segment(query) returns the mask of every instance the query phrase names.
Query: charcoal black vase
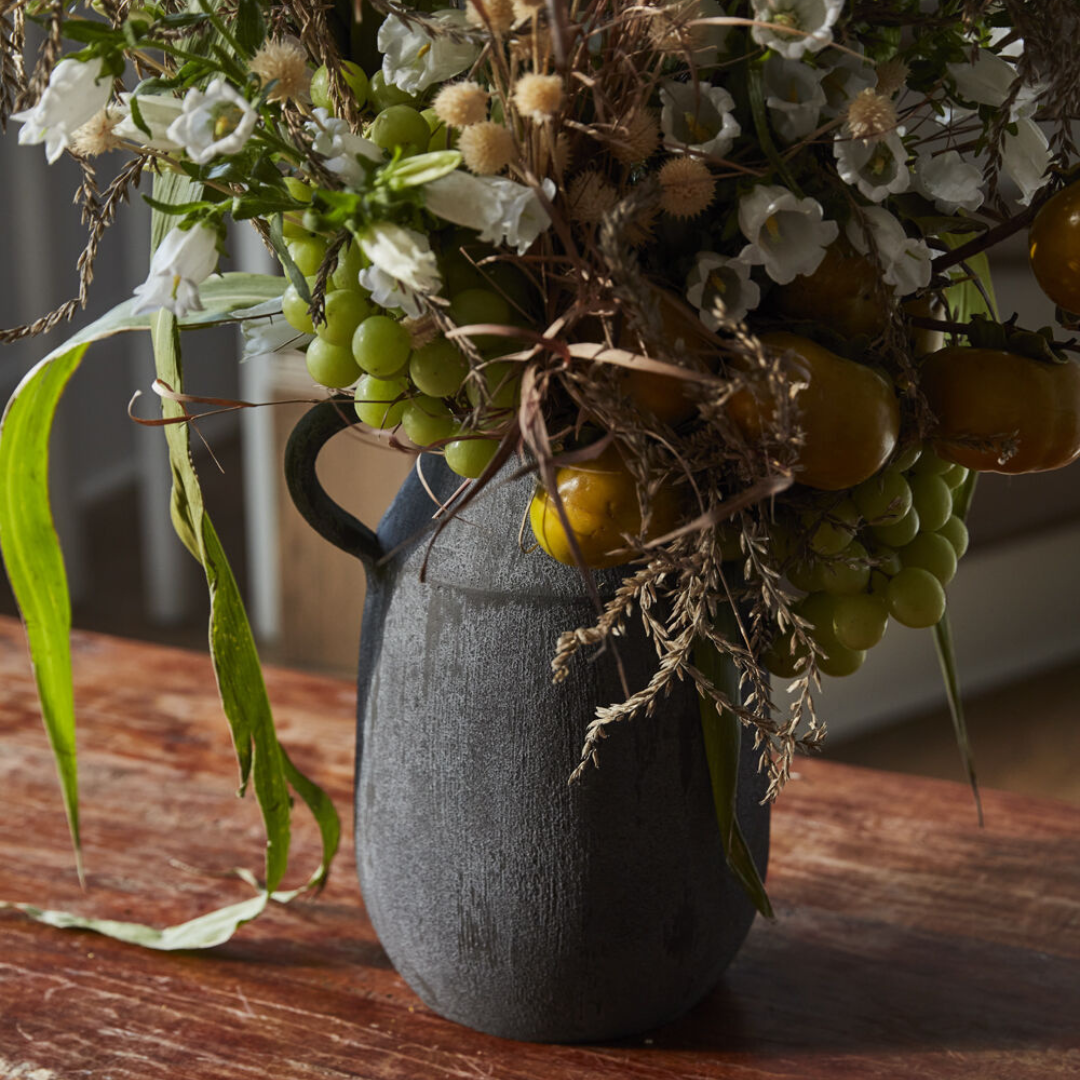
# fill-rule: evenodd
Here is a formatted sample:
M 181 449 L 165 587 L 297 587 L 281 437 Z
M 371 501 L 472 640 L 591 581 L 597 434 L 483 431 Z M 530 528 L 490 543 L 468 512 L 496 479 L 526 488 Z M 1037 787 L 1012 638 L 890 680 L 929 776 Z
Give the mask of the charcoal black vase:
M 596 614 L 578 573 L 539 553 L 523 555 L 516 539 L 534 484 L 509 467 L 429 545 L 434 504 L 414 470 L 375 533 L 333 503 L 316 480 L 315 459 L 324 442 L 353 421 L 350 401 L 317 404 L 296 426 L 286 453 L 287 481 L 300 512 L 326 539 L 363 560 L 369 582 L 360 649 L 355 805 L 358 871 L 365 904 L 381 943 L 399 973 L 427 1005 L 447 1018 L 498 1036 L 541 1042 L 600 1041 L 639 1033 L 679 1016 L 712 989 L 745 940 L 755 909 L 724 864 L 694 690 L 680 683 L 653 716 L 618 725 L 602 746 L 599 765 L 568 786 L 595 709 L 624 698 L 612 654 L 576 657 L 565 682 L 552 684 L 550 663 L 559 633 L 592 622 Z M 761 874 L 767 861 L 769 817 L 749 740 L 741 754 L 738 818 Z M 656 664 L 655 650 L 633 623 L 617 647 L 633 690 L 645 685 Z M 437 498 L 448 498 L 460 483 L 436 454 L 424 456 L 423 475 Z M 621 576 L 614 570 L 597 576 L 602 595 L 610 596 Z

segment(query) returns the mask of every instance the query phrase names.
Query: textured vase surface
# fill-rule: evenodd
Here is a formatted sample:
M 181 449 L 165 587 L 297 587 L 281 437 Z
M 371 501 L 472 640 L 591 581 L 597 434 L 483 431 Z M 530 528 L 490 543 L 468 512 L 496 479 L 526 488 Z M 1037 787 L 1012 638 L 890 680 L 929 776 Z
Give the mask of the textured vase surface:
M 356 828 L 357 860 L 364 901 L 381 943 L 399 973 L 429 1006 L 445 1017 L 496 1035 L 534 1041 L 597 1041 L 641 1032 L 680 1015 L 710 990 L 737 952 L 754 918 L 754 908 L 724 864 L 694 690 L 681 682 L 653 715 L 617 725 L 601 746 L 599 765 L 568 786 L 595 708 L 624 699 L 614 656 L 582 650 L 564 683 L 552 684 L 550 663 L 559 633 L 594 621 L 595 609 L 576 570 L 518 549 L 517 534 L 533 488 L 531 478 L 512 479 L 513 464 L 430 543 L 434 502 L 413 472 L 378 528 L 379 566 L 367 544 L 368 591 L 360 652 L 357 741 Z M 768 817 L 749 737 L 741 755 L 738 816 L 761 873 L 768 857 Z M 617 649 L 634 691 L 646 685 L 657 656 L 634 616 Z M 438 498 L 447 498 L 460 483 L 437 456 L 427 455 L 423 475 Z M 306 508 L 302 491 L 297 505 L 335 543 L 348 542 Z M 598 575 L 602 596 L 611 596 L 620 579 L 617 570 Z

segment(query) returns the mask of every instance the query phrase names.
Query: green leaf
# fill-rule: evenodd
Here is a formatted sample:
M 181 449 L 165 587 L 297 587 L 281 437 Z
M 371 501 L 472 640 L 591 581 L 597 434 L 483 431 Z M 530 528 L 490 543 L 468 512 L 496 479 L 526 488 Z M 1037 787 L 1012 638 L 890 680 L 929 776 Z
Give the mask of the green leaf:
M 238 0 L 235 28 L 236 39 L 239 44 L 249 55 L 254 53 L 261 45 L 266 35 L 266 29 L 260 0 Z
M 26 628 L 43 718 L 58 772 L 79 875 L 82 880 L 74 710 L 70 648 L 71 609 L 66 574 L 48 499 L 49 434 L 60 396 L 85 353 L 88 344 L 80 344 L 38 364 L 19 384 L 0 422 L 0 547 L 7 573 Z
M 985 251 L 966 259 L 961 271 L 965 279 L 947 288 L 945 292 L 955 322 L 968 323 L 974 315 L 983 315 L 992 320 L 997 321 L 997 304 L 992 281 L 988 256 Z M 970 233 L 957 233 L 941 234 L 942 241 L 951 249 L 956 249 L 971 238 Z M 988 307 L 983 291 L 991 302 Z
M 732 711 L 718 709 L 712 700 L 702 695 L 699 702 L 705 750 L 708 763 L 718 824 L 727 863 L 760 913 L 767 918 L 774 918 L 772 907 L 737 818 L 737 790 L 743 725 Z M 694 665 L 731 699 L 739 694 L 738 674 L 733 664 L 718 653 L 711 642 L 698 638 L 694 650 Z M 716 630 L 728 635 L 738 633 L 730 606 L 717 613 Z
M 269 238 L 272 246 L 281 263 L 290 282 L 296 289 L 305 302 L 310 304 L 311 300 L 310 290 L 305 277 L 296 265 L 289 252 L 283 234 L 283 220 L 281 214 L 275 214 L 270 220 Z
M 448 150 L 421 154 L 406 158 L 386 166 L 379 175 L 379 181 L 395 191 L 427 184 L 452 172 L 460 165 L 462 158 L 460 152 L 453 150 Z
M 0 902 L 0 909 L 18 910 L 36 921 L 62 929 L 79 929 L 88 930 L 125 942 L 160 951 L 209 948 L 223 943 L 229 939 L 239 926 L 257 917 L 265 909 L 270 897 L 264 890 L 250 899 L 218 909 L 181 924 L 158 929 L 142 924 L 81 916 L 61 911 L 42 909 L 30 904 Z

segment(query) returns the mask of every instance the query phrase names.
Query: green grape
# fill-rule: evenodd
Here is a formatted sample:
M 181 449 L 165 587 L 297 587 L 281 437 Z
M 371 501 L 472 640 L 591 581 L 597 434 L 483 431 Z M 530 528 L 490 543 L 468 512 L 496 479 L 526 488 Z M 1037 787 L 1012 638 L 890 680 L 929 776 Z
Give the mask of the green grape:
M 890 614 L 903 625 L 913 628 L 926 628 L 937 624 L 944 615 L 946 607 L 946 595 L 940 581 L 928 570 L 918 567 L 907 567 L 890 580 L 887 595 Z
M 306 356 L 308 370 L 314 380 L 324 386 L 335 388 L 342 388 L 353 385 L 362 374 L 354 360 L 350 347 L 333 344 L 317 336 L 309 345 Z
M 386 82 L 383 72 L 379 69 L 370 79 L 368 85 L 368 101 L 373 110 L 380 111 L 395 105 L 405 105 L 414 106 L 419 104 L 419 99 L 411 95 L 392 84 Z
M 351 346 L 354 334 L 361 321 L 369 316 L 371 309 L 370 304 L 356 292 L 350 290 L 338 289 L 325 293 L 325 322 L 316 328 L 319 337 L 333 344 L 343 346 Z
M 437 338 L 413 352 L 409 364 L 409 372 L 413 382 L 423 393 L 436 397 L 449 397 L 457 393 L 469 369 L 467 360 L 453 343 L 445 338 Z
M 449 147 L 450 141 L 450 130 L 447 124 L 439 119 L 434 109 L 425 109 L 420 112 L 428 125 L 430 135 L 427 147 L 428 152 L 446 151 Z
M 806 649 L 797 642 L 791 631 L 777 637 L 763 657 L 764 666 L 772 675 L 785 679 L 790 679 L 798 675 L 805 666 Z
M 372 315 L 362 321 L 357 327 L 352 339 L 352 350 L 356 361 L 364 371 L 380 378 L 386 378 L 399 372 L 407 363 L 411 347 L 410 334 L 402 325 L 386 315 Z
M 444 452 L 447 464 L 458 475 L 468 478 L 476 478 L 481 475 L 494 456 L 499 444 L 495 439 L 468 437 L 457 439 L 446 444 Z
M 805 530 L 813 527 L 818 523 L 809 540 L 809 546 L 814 553 L 825 556 L 838 554 L 851 542 L 859 522 L 860 515 L 858 509 L 850 499 L 845 499 L 823 515 L 813 511 L 804 512 L 800 519 Z
M 944 585 L 948 585 L 955 575 L 957 567 L 957 557 L 954 549 L 948 539 L 939 533 L 929 532 L 920 532 L 911 543 L 901 549 L 900 554 L 904 567 L 917 567 L 928 570 Z
M 472 263 L 461 251 L 455 251 L 440 260 L 440 270 L 445 283 L 445 295 L 452 296 L 469 289 L 484 289 L 487 284 L 487 279 L 483 271 Z
M 479 324 L 512 325 L 511 310 L 506 300 L 498 294 L 487 289 L 470 288 L 453 295 L 450 304 L 449 313 L 458 327 Z M 484 350 L 499 347 L 505 351 L 510 339 L 500 335 L 484 334 L 471 335 L 471 340 L 477 349 Z
M 365 71 L 352 61 L 343 61 L 342 65 L 345 81 L 352 92 L 358 108 L 364 105 L 368 93 L 368 81 Z M 329 109 L 333 114 L 333 107 L 330 95 L 330 81 L 328 69 L 325 64 L 317 68 L 311 79 L 310 94 L 314 107 Z
M 788 578 L 795 587 L 805 592 L 813 593 L 822 591 L 825 587 L 824 568 L 822 562 L 816 559 L 799 559 L 792 563 L 787 572 Z
M 291 284 L 285 289 L 282 299 L 282 309 L 284 318 L 288 324 L 298 331 L 309 334 L 314 333 L 314 329 L 311 317 L 308 311 L 308 301 L 304 300 L 295 287 Z
M 950 488 L 954 490 L 960 487 L 966 480 L 969 474 L 969 470 L 960 464 L 953 464 L 948 471 L 942 474 L 942 477 Z
M 373 428 L 393 428 L 402 422 L 405 409 L 408 403 L 404 398 L 411 388 L 407 378 L 380 379 L 370 375 L 363 375 L 357 384 L 355 398 L 355 411 L 362 422 Z
M 852 541 L 840 555 L 822 564 L 822 587 L 825 592 L 837 595 L 852 594 L 865 591 L 869 582 L 870 568 L 866 562 L 868 555 L 865 547 L 859 541 Z
M 918 475 L 942 475 L 952 467 L 951 463 L 939 458 L 930 448 L 925 448 L 913 468 L 914 473 Z
M 897 550 L 886 545 L 877 544 L 873 556 L 877 564 L 875 568 L 890 577 L 899 572 L 903 566 L 900 554 Z
M 361 287 L 359 283 L 359 272 L 367 266 L 367 261 L 362 252 L 358 243 L 352 240 L 339 249 L 337 265 L 330 279 L 333 289 L 348 289 L 366 296 L 369 292 Z
M 881 599 L 887 603 L 887 592 L 890 579 L 890 575 L 876 568 L 871 571 L 869 590 L 872 595 Z
M 912 475 L 911 486 L 914 508 L 918 514 L 921 530 L 928 532 L 934 532 L 941 528 L 952 514 L 952 492 L 942 476 L 933 474 Z
M 452 411 L 441 398 L 422 395 L 410 400 L 403 413 L 402 426 L 409 439 L 418 446 L 426 447 L 446 439 L 454 432 L 454 419 Z
M 813 629 L 811 635 L 823 654 L 818 659 L 818 667 L 823 673 L 837 677 L 851 674 L 859 668 L 865 659 L 865 651 L 851 649 L 841 643 L 835 635 L 834 625 L 837 603 L 839 598 L 828 593 L 816 592 L 803 599 L 796 607 L 796 612 L 809 621 Z
M 966 525 L 962 519 L 953 514 L 938 531 L 938 534 L 943 536 L 950 542 L 958 559 L 963 557 L 969 547 L 969 534 Z
M 431 135 L 427 123 L 421 114 L 415 109 L 407 105 L 393 105 L 380 111 L 372 123 L 368 135 L 370 139 L 383 149 L 391 151 L 398 147 L 407 154 L 425 151 Z
M 906 472 L 912 469 L 921 456 L 922 450 L 922 446 L 918 444 L 914 444 L 909 446 L 894 458 L 889 467 L 899 472 Z
M 288 240 L 307 238 L 314 238 L 314 234 L 305 228 L 301 222 L 293 219 L 299 215 L 300 211 L 290 211 L 283 215 L 282 224 L 283 236 Z M 296 177 L 284 177 L 284 183 L 288 192 L 294 199 L 306 203 L 310 203 L 313 195 L 311 187 Z
M 865 520 L 873 525 L 892 525 L 901 520 L 911 508 L 913 496 L 908 482 L 900 472 L 894 469 L 886 469 L 867 480 L 854 489 L 852 496 L 854 504 Z
M 479 373 L 484 379 L 487 395 L 484 399 L 491 407 L 498 409 L 512 409 L 518 404 L 522 366 L 512 361 L 486 363 Z M 466 393 L 469 401 L 475 408 L 481 404 L 482 396 L 478 380 L 474 378 L 466 382 Z
M 889 615 L 888 605 L 884 599 L 872 594 L 863 593 L 838 597 L 834 613 L 834 633 L 840 644 L 853 651 L 864 651 L 878 645 L 886 631 Z
M 919 531 L 920 527 L 920 520 L 918 512 L 913 506 L 904 517 L 894 524 L 875 526 L 871 530 L 874 537 L 877 541 L 890 547 L 899 548 L 910 542 Z
M 326 253 L 327 243 L 321 236 L 309 235 L 287 242 L 287 248 L 290 256 L 300 271 L 306 278 L 316 274 Z

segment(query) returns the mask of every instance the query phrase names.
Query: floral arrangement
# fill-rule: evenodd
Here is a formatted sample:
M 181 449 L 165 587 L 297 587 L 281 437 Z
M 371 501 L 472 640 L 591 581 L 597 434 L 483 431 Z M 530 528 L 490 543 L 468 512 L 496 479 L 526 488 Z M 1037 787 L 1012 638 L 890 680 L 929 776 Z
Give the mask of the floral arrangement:
M 248 354 L 302 352 L 313 380 L 403 453 L 439 453 L 463 481 L 450 513 L 521 454 L 538 479 L 522 547 L 582 569 L 632 564 L 593 626 L 566 629 L 552 663 L 558 680 L 579 651 L 614 639 L 636 612 L 657 647 L 658 665 L 645 688 L 600 710 L 585 736 L 579 777 L 612 724 L 651 713 L 676 680 L 693 680 L 710 714 L 755 727 L 771 798 L 784 786 L 795 751 L 821 742 L 813 695 L 820 677 L 852 674 L 892 620 L 933 630 L 952 673 L 945 590 L 968 543 L 964 519 L 979 471 L 1023 472 L 1060 467 L 1080 456 L 1080 371 L 1072 341 L 999 320 L 985 252 L 1029 228 L 1032 268 L 1067 333 L 1080 309 L 1080 199 L 1069 122 L 1080 102 L 1075 6 L 1062 0 L 471 0 L 452 7 L 378 0 L 334 7 L 301 0 L 96 1 L 88 7 L 16 0 L 2 14 L 2 112 L 53 161 L 67 151 L 84 171 L 78 195 L 90 228 L 76 299 L 3 339 L 47 331 L 85 303 L 99 238 L 142 177 L 154 174 L 155 251 L 136 296 L 34 369 L 10 404 L 0 444 L 0 482 L 17 483 L 14 461 L 43 450 L 41 425 L 90 339 L 147 325 L 154 333 L 164 423 L 177 475 L 173 519 L 206 572 L 216 607 L 210 636 L 245 776 L 269 713 L 229 697 L 236 675 L 253 681 L 254 647 L 186 451 L 193 396 L 182 387 L 177 327 L 242 320 Z M 52 527 L 40 474 L 0 516 L 0 543 L 32 636 L 44 706 L 77 836 L 64 619 L 40 597 L 27 566 L 63 583 L 59 554 L 23 556 Z M 232 223 L 251 222 L 282 264 L 284 278 L 215 273 Z M 323 822 L 327 864 L 337 837 L 323 798 L 280 754 L 269 783 L 291 784 Z M 735 663 L 743 685 L 737 701 L 709 676 L 719 655 Z M 104 192 L 96 182 L 102 156 L 117 149 L 126 157 Z M 791 708 L 775 709 L 770 673 L 791 681 Z M 28 22 L 44 31 L 36 60 L 27 55 Z M 284 871 L 268 857 L 264 899 Z

